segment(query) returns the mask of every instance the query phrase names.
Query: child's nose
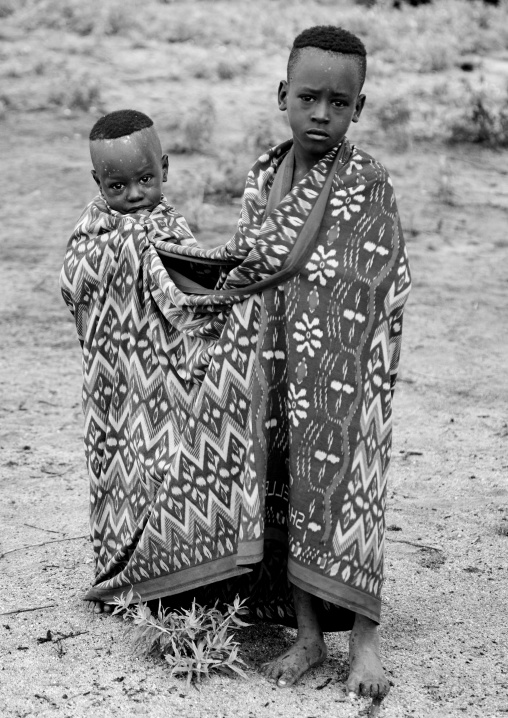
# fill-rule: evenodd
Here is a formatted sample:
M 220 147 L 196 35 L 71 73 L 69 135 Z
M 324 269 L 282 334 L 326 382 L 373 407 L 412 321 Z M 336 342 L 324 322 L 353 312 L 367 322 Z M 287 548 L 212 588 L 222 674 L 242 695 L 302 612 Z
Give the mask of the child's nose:
M 143 197 L 142 189 L 138 183 L 133 183 L 128 186 L 127 193 L 127 199 L 130 201 L 134 201 L 139 199 Z
M 324 100 L 315 103 L 313 107 L 313 119 L 318 121 L 325 122 L 329 120 L 329 116 L 328 103 Z

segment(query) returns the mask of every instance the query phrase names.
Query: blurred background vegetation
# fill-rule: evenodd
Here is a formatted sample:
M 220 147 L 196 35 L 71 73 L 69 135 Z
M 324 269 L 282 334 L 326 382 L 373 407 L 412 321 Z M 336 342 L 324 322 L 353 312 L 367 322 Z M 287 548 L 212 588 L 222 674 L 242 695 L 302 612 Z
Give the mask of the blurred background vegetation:
M 387 0 L 364 4 L 350 0 L 221 0 L 215 1 L 125 0 L 0 0 L 0 123 L 28 113 L 40 118 L 41 127 L 53 118 L 68 120 L 69 133 L 85 135 L 99 114 L 124 107 L 137 108 L 153 116 L 166 149 L 174 156 L 170 196 L 187 210 L 195 227 L 207 220 L 207 201 L 240 196 L 248 166 L 269 146 L 289 136 L 284 114 L 278 112 L 276 101 L 277 82 L 284 77 L 288 52 L 295 34 L 313 24 L 338 24 L 360 35 L 368 49 L 367 106 L 360 123 L 352 129 L 352 139 L 367 147 L 383 142 L 394 152 L 406 152 L 419 143 L 473 143 L 494 148 L 508 147 L 508 2 L 503 0 L 498 7 L 469 0 L 439 0 L 416 8 L 403 4 L 398 10 Z

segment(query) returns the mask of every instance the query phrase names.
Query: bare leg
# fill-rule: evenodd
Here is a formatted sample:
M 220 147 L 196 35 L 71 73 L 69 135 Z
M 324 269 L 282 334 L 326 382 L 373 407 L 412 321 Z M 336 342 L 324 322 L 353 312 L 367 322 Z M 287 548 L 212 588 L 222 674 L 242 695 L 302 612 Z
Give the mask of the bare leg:
M 381 699 L 388 694 L 390 687 L 380 661 L 379 648 L 379 639 L 376 622 L 362 615 L 356 614 L 355 622 L 350 635 L 349 654 L 350 673 L 347 683 L 348 691 L 363 696 Z
M 324 662 L 327 655 L 327 651 L 322 632 L 320 627 L 311 602 L 311 595 L 293 585 L 293 595 L 298 628 L 297 640 L 289 650 L 274 660 L 263 665 L 261 671 L 266 677 L 275 680 L 280 688 L 294 685 L 307 670 Z
M 86 601 L 87 605 L 87 610 L 94 613 L 98 614 L 103 613 L 111 613 L 113 609 L 113 606 L 103 603 L 100 601 L 96 601 L 90 600 L 92 601 Z

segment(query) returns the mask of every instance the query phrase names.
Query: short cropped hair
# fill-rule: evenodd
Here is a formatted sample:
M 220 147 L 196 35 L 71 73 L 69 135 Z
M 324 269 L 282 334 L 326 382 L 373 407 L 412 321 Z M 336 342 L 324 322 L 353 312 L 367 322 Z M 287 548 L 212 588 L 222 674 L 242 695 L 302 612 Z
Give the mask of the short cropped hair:
M 358 62 L 361 86 L 363 86 L 366 74 L 366 62 L 367 51 L 362 41 L 354 34 L 340 27 L 328 25 L 329 26 L 315 26 L 302 31 L 295 39 L 288 60 L 288 81 L 290 80 L 303 49 L 313 47 L 332 53 L 352 55 Z
M 89 137 L 89 141 L 113 139 L 133 134 L 133 133 L 153 126 L 153 120 L 145 114 L 139 111 L 127 109 L 112 112 L 102 117 L 96 122 L 91 131 Z

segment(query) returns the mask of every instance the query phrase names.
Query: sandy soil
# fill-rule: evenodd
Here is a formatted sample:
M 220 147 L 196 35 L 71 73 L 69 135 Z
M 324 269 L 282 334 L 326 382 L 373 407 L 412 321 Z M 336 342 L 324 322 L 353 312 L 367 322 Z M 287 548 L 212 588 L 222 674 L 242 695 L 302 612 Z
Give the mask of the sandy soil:
M 420 144 L 398 153 L 389 141 L 369 142 L 365 147 L 387 164 L 395 182 L 412 262 L 414 288 L 406 314 L 402 367 L 395 402 L 395 434 L 387 519 L 388 533 L 382 652 L 393 686 L 381 712 L 386 718 L 460 716 L 495 717 L 508 712 L 508 671 L 506 637 L 508 519 L 507 314 L 507 154 Z M 6 718 L 28 716 L 178 716 L 211 718 L 295 716 L 327 718 L 366 715 L 369 703 L 346 698 L 347 635 L 327 635 L 331 656 L 324 666 L 309 673 L 295 689 L 279 690 L 257 674 L 255 664 L 277 654 L 291 639 L 291 630 L 251 628 L 240 634 L 245 654 L 251 661 L 248 681 L 214 677 L 198 691 L 169 676 L 164 664 L 134 656 L 129 632 L 120 620 L 86 613 L 81 597 L 92 576 L 91 553 L 87 538 L 88 482 L 84 465 L 80 397 L 80 353 L 72 322 L 59 294 L 58 277 L 67 238 L 84 203 L 93 194 L 85 137 L 91 117 L 40 112 L 7 114 L 2 126 L 0 153 L 9 160 L 0 177 L 1 203 L 0 348 L 1 635 L 0 714 Z M 201 239 L 208 244 L 222 240 L 234 226 L 237 206 L 220 206 L 210 209 Z M 195 159 L 173 158 L 173 167 L 188 167 Z

